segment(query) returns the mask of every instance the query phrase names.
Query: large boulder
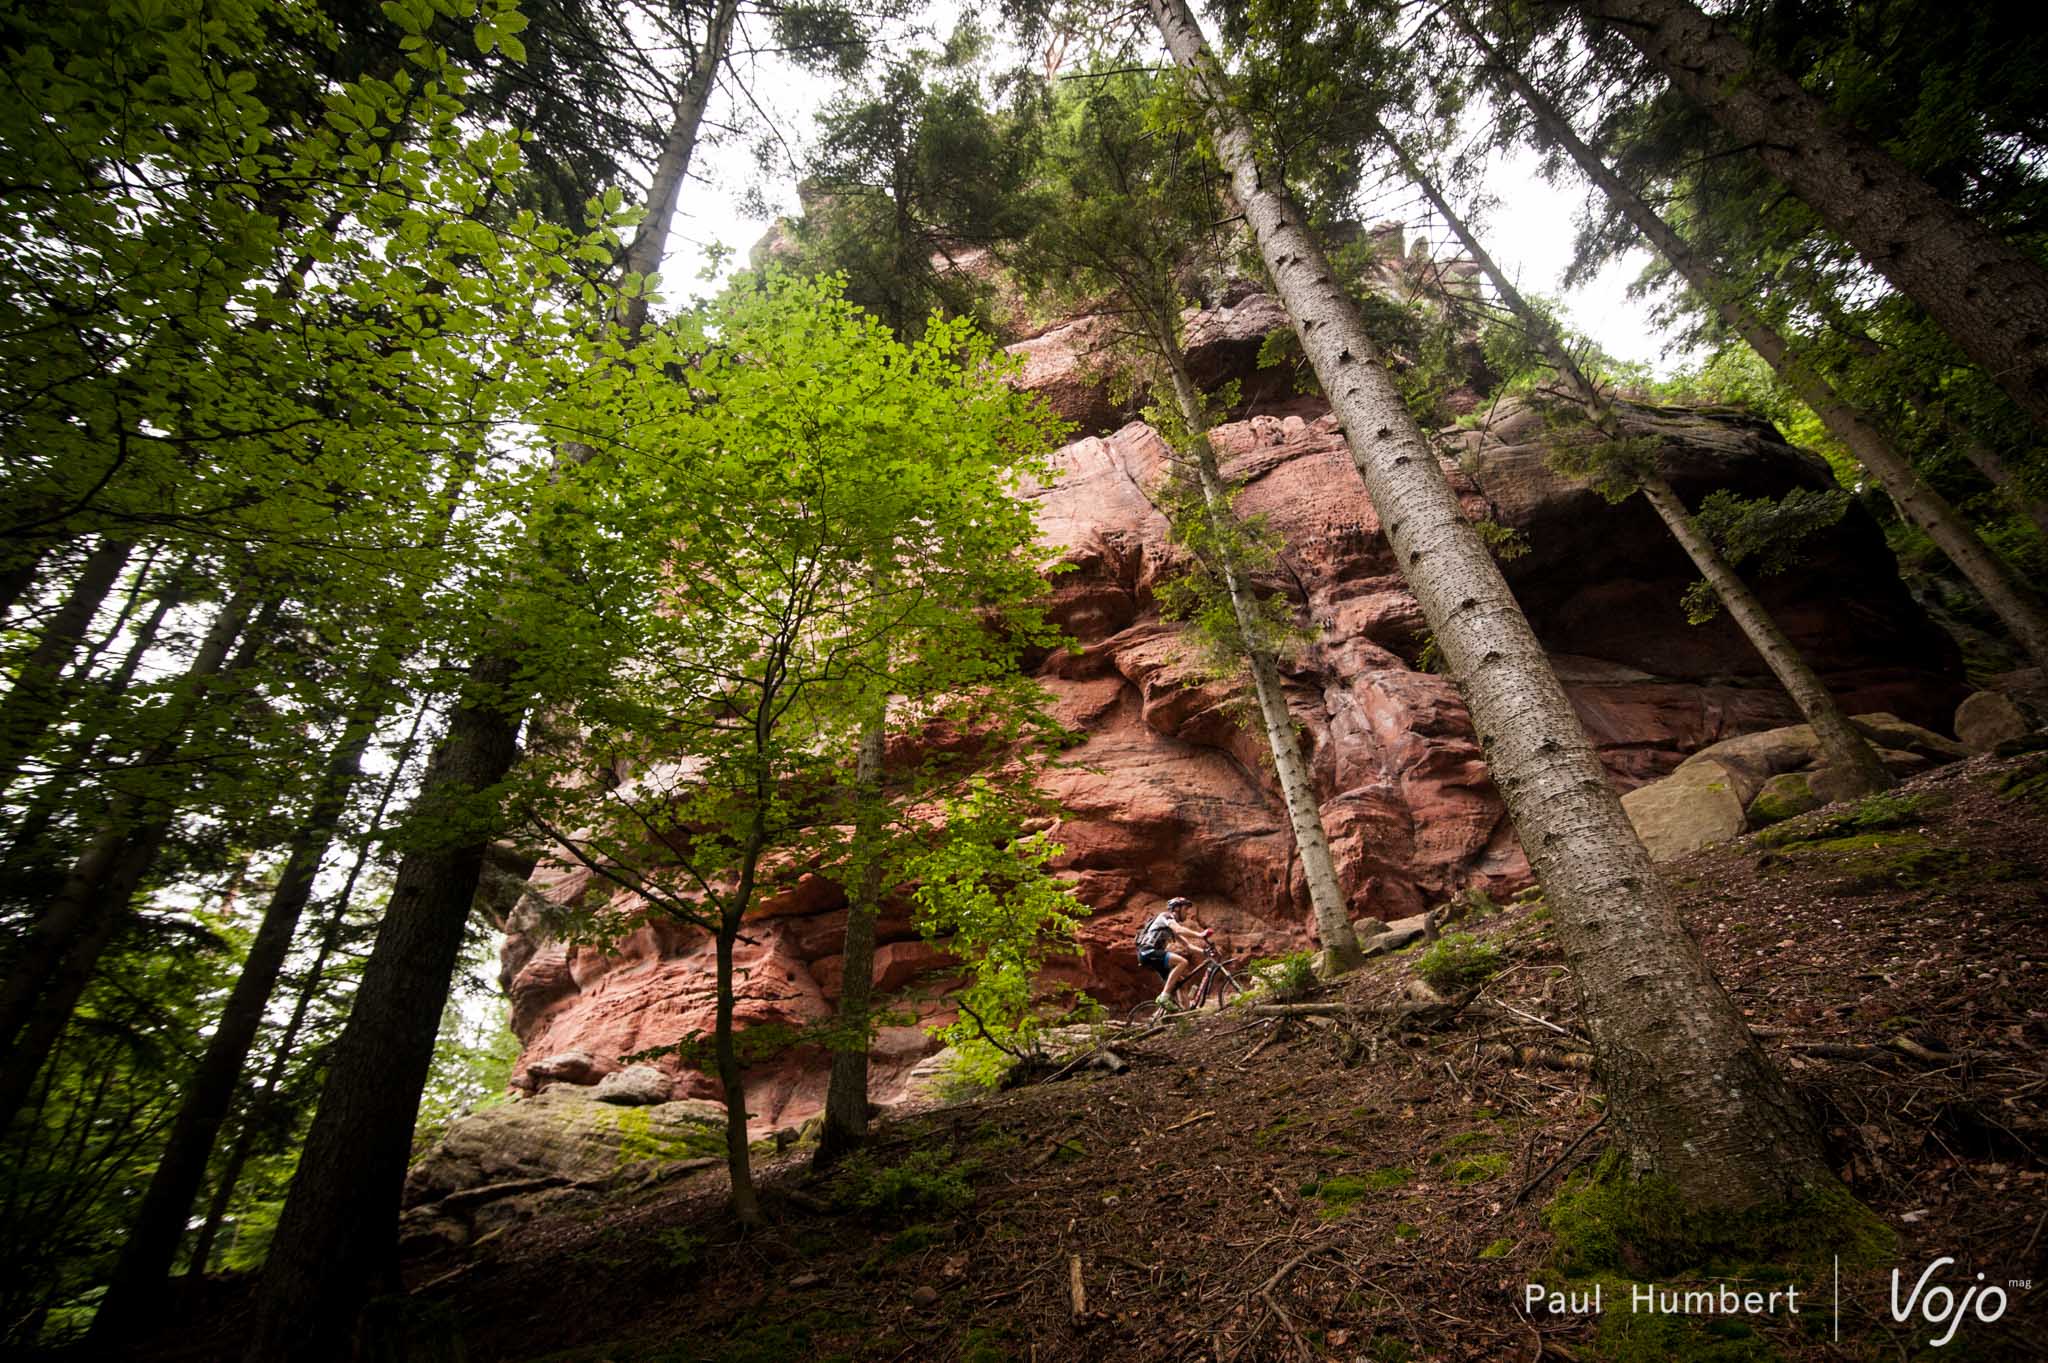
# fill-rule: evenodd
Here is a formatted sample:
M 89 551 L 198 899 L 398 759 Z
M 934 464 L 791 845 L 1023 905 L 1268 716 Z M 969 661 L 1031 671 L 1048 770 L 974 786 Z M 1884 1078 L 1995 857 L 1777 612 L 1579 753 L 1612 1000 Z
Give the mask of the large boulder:
M 1623 807 L 1653 861 L 1668 861 L 1742 834 L 1746 825 L 1746 803 L 1756 788 L 1744 784 L 1733 769 L 1714 762 L 1690 761 L 1666 779 L 1639 788 L 1623 796 Z
M 1992 691 L 1978 691 L 1969 696 L 1957 710 L 1954 720 L 1955 731 L 1962 745 L 1972 753 L 1988 753 L 2004 742 L 2022 737 L 2032 731 L 2033 726 L 2019 706 L 2006 696 Z

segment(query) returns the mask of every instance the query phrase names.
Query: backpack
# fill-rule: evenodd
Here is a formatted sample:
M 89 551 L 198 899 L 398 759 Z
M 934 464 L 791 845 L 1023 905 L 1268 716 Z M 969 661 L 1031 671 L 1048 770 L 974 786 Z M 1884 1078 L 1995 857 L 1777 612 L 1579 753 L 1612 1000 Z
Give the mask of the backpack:
M 1171 929 L 1159 922 L 1159 915 L 1155 915 L 1139 927 L 1135 938 L 1137 949 L 1141 952 L 1162 948 L 1172 935 Z

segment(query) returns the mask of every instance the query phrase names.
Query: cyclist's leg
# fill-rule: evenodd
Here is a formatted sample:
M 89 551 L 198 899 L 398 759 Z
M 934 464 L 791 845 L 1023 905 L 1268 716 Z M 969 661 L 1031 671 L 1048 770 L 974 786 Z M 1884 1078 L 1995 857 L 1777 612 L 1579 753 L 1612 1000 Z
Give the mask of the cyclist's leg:
M 1192 962 L 1186 955 L 1176 951 L 1168 951 L 1168 959 L 1171 967 L 1161 995 L 1172 1000 L 1178 998 L 1178 989 L 1187 975 Z

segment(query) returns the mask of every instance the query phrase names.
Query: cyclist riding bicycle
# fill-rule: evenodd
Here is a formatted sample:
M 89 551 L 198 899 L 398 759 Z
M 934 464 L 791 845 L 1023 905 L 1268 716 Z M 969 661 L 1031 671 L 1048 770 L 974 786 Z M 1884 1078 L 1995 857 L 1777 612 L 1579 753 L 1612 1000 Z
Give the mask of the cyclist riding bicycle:
M 1141 965 L 1161 975 L 1164 983 L 1156 1002 L 1164 1006 L 1174 1005 L 1174 991 L 1193 964 L 1193 956 L 1171 949 L 1176 944 L 1184 946 L 1192 953 L 1200 953 L 1207 948 L 1207 933 L 1197 934 L 1181 926 L 1181 915 L 1194 906 L 1189 899 L 1177 896 L 1169 899 L 1165 908 L 1142 927 L 1137 936 L 1138 959 Z

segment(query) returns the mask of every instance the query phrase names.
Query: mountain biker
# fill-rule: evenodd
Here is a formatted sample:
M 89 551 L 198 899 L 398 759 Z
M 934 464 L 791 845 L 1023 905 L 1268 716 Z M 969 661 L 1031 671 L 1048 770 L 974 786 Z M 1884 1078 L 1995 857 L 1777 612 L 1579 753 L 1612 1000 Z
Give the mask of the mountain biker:
M 1161 975 L 1165 981 L 1156 1002 L 1170 1007 L 1174 1001 L 1174 991 L 1193 963 L 1192 955 L 1170 949 L 1177 944 L 1187 948 L 1191 954 L 1206 950 L 1208 933 L 1197 934 L 1182 926 L 1180 917 L 1193 907 L 1192 901 L 1184 897 L 1176 896 L 1169 899 L 1165 908 L 1142 927 L 1137 936 L 1138 959 L 1141 965 Z

